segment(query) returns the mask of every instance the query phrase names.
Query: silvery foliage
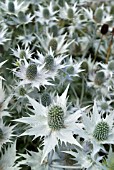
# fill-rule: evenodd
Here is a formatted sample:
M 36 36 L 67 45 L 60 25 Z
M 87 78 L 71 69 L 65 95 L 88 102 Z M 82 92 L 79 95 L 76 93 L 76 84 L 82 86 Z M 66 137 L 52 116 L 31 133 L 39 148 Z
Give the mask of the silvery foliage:
M 99 1 L 83 0 L 8 0 L 1 0 L 0 3 L 0 170 L 48 170 L 69 169 L 105 170 L 114 169 L 114 116 L 113 112 L 114 108 L 114 47 L 113 41 L 114 31 L 114 4 L 113 0 Z

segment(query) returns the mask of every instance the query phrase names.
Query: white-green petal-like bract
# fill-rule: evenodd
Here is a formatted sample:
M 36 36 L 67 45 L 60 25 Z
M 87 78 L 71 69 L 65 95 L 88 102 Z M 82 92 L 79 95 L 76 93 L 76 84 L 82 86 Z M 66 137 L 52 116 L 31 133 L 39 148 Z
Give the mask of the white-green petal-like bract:
M 38 148 L 38 152 L 29 151 L 25 154 L 21 154 L 19 155 L 25 159 L 23 160 L 22 160 L 17 164 L 22 165 L 26 165 L 32 168 L 30 169 L 32 170 L 48 170 L 48 161 L 46 160 L 45 159 L 41 165 L 42 154 L 43 154 L 42 150 L 39 150 Z
M 0 132 L 1 130 L 0 135 L 0 150 L 2 148 L 3 144 L 6 144 L 8 142 L 12 142 L 11 139 L 14 135 L 15 136 L 13 133 L 14 126 L 10 126 L 8 125 L 6 126 L 3 122 L 2 118 L 0 118 Z
M 43 161 L 50 151 L 55 149 L 55 146 L 59 144 L 58 141 L 64 142 L 66 145 L 68 141 L 68 143 L 77 145 L 78 147 L 82 147 L 78 141 L 73 137 L 73 132 L 75 128 L 79 126 L 83 127 L 82 126 L 80 122 L 78 122 L 78 120 L 81 116 L 81 113 L 88 107 L 77 110 L 75 113 L 69 114 L 67 108 L 67 96 L 69 85 L 68 85 L 65 90 L 61 95 L 61 96 L 58 95 L 53 98 L 51 105 L 45 107 L 40 103 L 36 101 L 28 96 L 27 97 L 34 109 L 31 111 L 35 114 L 30 115 L 29 113 L 29 117 L 23 117 L 15 120 L 15 121 L 25 123 L 31 126 L 30 127 L 29 129 L 28 129 L 23 133 L 19 136 L 29 135 L 30 136 L 34 136 L 34 139 L 40 136 L 43 137 L 44 137 L 44 145 L 42 158 L 41 162 L 43 162 Z M 54 120 L 53 118 L 54 124 L 52 123 L 50 119 L 48 114 L 53 115 L 54 113 Z M 60 117 L 55 117 L 59 114 Z M 57 111 L 57 114 L 55 114 L 55 111 Z M 56 125 L 56 121 L 58 122 Z M 58 109 L 59 107 L 59 111 Z
M 16 151 L 16 142 L 12 143 L 14 144 L 8 145 L 8 148 L 4 150 L 6 151 L 3 153 L 1 153 L 0 166 L 0 170 L 19 170 L 20 168 L 19 169 L 18 165 L 19 164 L 15 165 L 16 158 L 17 160 Z

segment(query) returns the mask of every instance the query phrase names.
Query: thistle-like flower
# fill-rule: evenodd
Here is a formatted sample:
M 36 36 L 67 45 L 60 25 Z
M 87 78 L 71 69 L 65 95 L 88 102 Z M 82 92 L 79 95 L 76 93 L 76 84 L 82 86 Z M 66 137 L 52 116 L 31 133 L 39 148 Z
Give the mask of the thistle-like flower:
M 49 77 L 53 79 L 57 76 L 58 76 L 58 71 L 65 67 L 64 63 L 63 65 L 62 62 L 64 59 L 65 57 L 66 59 L 67 55 L 62 55 L 55 57 L 54 52 L 54 50 L 53 52 L 51 48 L 45 56 L 41 53 L 40 54 L 37 50 L 38 59 L 30 59 L 33 61 L 36 63 L 37 63 L 41 66 L 44 65 L 44 69 L 45 69 Z
M 65 4 L 63 8 L 60 8 L 60 10 L 59 17 L 63 19 L 64 19 L 68 20 L 67 19 L 71 20 L 76 18 L 78 15 L 79 11 L 77 11 L 77 5 L 76 7 L 77 3 L 75 3 L 71 5 L 69 5 L 66 1 Z
M 97 11 L 96 9 L 94 16 L 95 14 L 94 18 L 95 22 L 99 25 L 102 25 L 109 22 L 113 19 L 113 16 L 110 15 L 106 9 L 105 11 L 105 7 L 103 3 L 101 6 L 97 8 Z
M 105 10 L 104 9 L 104 4 L 103 4 L 99 7 L 98 7 L 96 11 L 95 10 L 95 14 L 94 12 L 91 8 L 89 9 L 83 8 L 84 12 L 84 16 L 86 16 L 85 18 L 85 22 L 86 20 L 88 23 L 88 19 L 93 22 L 97 24 L 98 25 L 102 25 L 112 20 L 113 17 L 109 14 L 105 12 L 107 11 Z
M 28 96 L 27 96 L 34 109 L 34 111 L 33 109 L 34 115 L 30 115 L 30 117 L 25 117 L 18 119 L 14 120 L 16 121 L 25 123 L 30 125 L 30 128 L 23 133 L 22 136 L 25 135 L 34 135 L 34 138 L 37 138 L 39 136 L 44 137 L 44 146 L 42 160 L 43 162 L 44 158 L 48 155 L 48 153 L 54 149 L 56 145 L 59 145 L 58 141 L 64 142 L 66 145 L 68 141 L 68 143 L 77 145 L 77 146 L 81 147 L 81 146 L 73 136 L 73 130 L 82 125 L 78 122 L 78 118 L 82 117 L 81 116 L 81 112 L 86 109 L 84 108 L 78 110 L 74 113 L 73 114 L 69 114 L 67 108 L 67 100 L 66 95 L 67 97 L 68 85 L 67 87 L 60 97 L 57 95 L 52 102 L 48 107 L 44 107 L 42 104 L 37 102 L 33 99 Z
M 30 84 L 33 86 L 31 87 L 35 87 L 39 89 L 41 87 L 39 86 L 52 85 L 49 81 L 48 76 L 49 75 L 45 73 L 47 72 L 42 68 L 44 68 L 44 64 L 43 66 L 36 65 L 36 63 L 28 63 L 26 59 L 24 57 L 24 63 L 20 66 L 20 70 L 18 71 L 15 70 L 14 72 L 16 76 L 20 78 L 23 81 L 20 81 L 19 86 L 21 85 Z
M 17 49 L 13 50 L 15 49 L 11 49 L 12 51 L 12 55 L 13 55 L 18 58 L 21 59 L 26 58 L 27 59 L 31 58 L 33 53 L 32 52 L 30 49 L 30 47 L 28 46 L 23 49 L 22 47 L 21 49 L 19 45 L 17 45 Z
M 114 74 L 114 60 L 112 60 L 107 63 L 109 64 L 104 64 L 100 63 L 101 67 L 102 65 L 102 70 L 105 74 L 108 79 L 109 79 L 110 77 L 111 79 Z
M 114 135 L 114 129 L 113 124 L 114 116 L 112 112 L 110 112 L 110 114 L 103 115 L 102 113 L 99 113 L 96 103 L 96 101 L 94 101 L 94 104 L 92 113 L 86 113 L 82 114 L 82 123 L 84 124 L 84 128 L 79 130 L 79 134 L 81 138 L 82 136 L 86 141 L 90 141 L 92 144 L 93 146 L 93 150 L 92 152 L 93 158 L 97 152 L 98 153 L 100 150 L 104 150 L 103 144 L 114 144 L 114 139 L 113 141 Z
M 69 42 L 66 41 L 67 34 L 65 33 L 64 35 L 60 35 L 57 37 L 55 37 L 47 31 L 46 33 L 46 37 L 45 38 L 41 37 L 42 38 L 38 37 L 38 39 L 41 45 L 40 47 L 39 45 L 40 49 L 42 45 L 42 47 L 47 53 L 51 48 L 53 52 L 54 50 L 54 53 L 58 55 L 58 54 L 62 54 L 67 52 L 68 50 L 68 48 L 73 41 L 73 40 Z
M 55 16 L 58 11 L 54 11 L 53 7 L 54 9 L 53 3 L 51 0 L 50 3 L 47 7 L 43 7 L 45 6 L 39 4 L 38 7 L 40 8 L 36 11 L 35 12 L 35 16 L 37 17 L 36 20 L 37 21 L 41 23 L 42 25 L 47 24 L 47 25 L 53 22 L 57 21 L 57 20 L 56 16 Z
M 5 0 L 5 2 L 0 2 L 0 6 L 1 10 L 2 10 L 7 14 L 12 14 L 17 16 L 17 14 L 21 11 L 25 12 L 28 8 L 28 5 L 30 4 L 28 4 L 23 1 L 24 2 L 20 2 L 17 0 L 12 1 L 10 0 Z
M 100 71 L 95 72 L 97 73 L 93 72 L 93 73 L 89 75 L 89 82 L 88 80 L 87 84 L 90 88 L 92 86 L 96 88 L 100 88 L 104 87 L 104 86 L 106 83 L 106 77 L 104 72 L 100 70 Z
M 66 70 L 69 77 L 74 77 L 78 76 L 79 78 L 79 73 L 83 71 L 85 70 L 81 69 L 81 66 L 82 62 L 78 63 L 74 58 L 74 61 L 72 57 L 71 56 L 67 64 Z
M 26 12 L 21 11 L 18 13 L 18 17 L 16 18 L 14 18 L 14 19 L 16 23 L 16 24 L 21 25 L 21 24 L 25 24 L 25 25 L 31 22 L 32 22 L 32 21 L 35 16 L 33 15 L 30 14 L 32 13 L 26 14 L 24 13 Z
M 103 113 L 110 113 L 112 110 L 111 102 L 112 104 L 113 100 L 107 100 L 102 96 L 103 97 L 99 100 L 96 100 L 97 108 L 98 106 L 98 111 L 102 112 Z
M 31 46 L 31 43 L 35 40 L 35 36 L 32 35 L 32 34 L 29 34 L 25 35 L 20 35 L 16 38 L 20 41 L 18 42 L 22 42 L 22 43 L 25 47 L 26 49 L 30 44 Z

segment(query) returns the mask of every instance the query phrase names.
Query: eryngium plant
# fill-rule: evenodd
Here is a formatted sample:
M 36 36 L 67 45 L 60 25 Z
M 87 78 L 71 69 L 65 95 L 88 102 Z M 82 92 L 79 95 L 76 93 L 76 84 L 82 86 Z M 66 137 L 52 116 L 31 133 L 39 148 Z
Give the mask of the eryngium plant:
M 111 0 L 104 1 L 76 0 L 46 0 L 1 0 L 0 3 L 0 91 L 0 170 L 32 170 L 73 169 L 102 170 L 114 168 L 113 158 L 114 150 L 114 117 L 113 113 L 114 107 L 114 53 L 113 49 L 114 23 L 114 2 Z

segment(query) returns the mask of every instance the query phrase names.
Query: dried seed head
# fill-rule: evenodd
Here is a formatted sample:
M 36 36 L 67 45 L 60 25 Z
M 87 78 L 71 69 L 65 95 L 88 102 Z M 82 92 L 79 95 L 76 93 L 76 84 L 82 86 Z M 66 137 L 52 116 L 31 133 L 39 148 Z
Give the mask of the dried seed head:
M 101 34 L 103 34 L 103 35 L 107 34 L 109 26 L 108 24 L 103 24 L 101 28 Z

